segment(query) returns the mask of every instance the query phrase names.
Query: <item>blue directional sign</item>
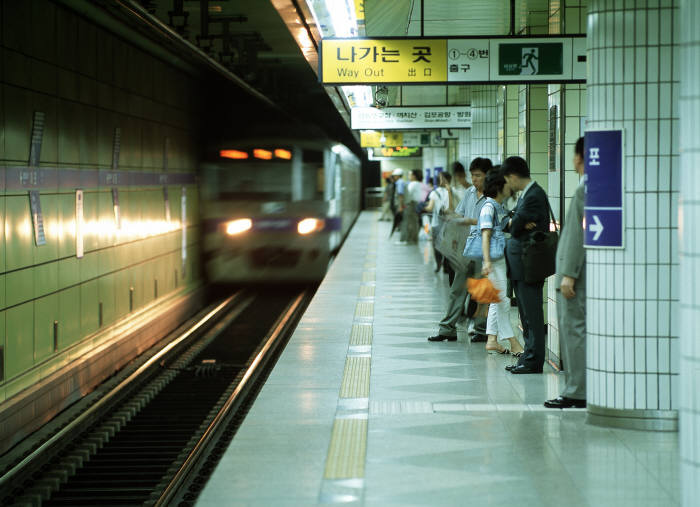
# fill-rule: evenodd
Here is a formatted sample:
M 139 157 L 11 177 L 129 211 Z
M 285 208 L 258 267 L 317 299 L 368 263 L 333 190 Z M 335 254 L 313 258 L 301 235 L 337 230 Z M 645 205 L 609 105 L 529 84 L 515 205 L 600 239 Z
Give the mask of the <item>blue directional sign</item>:
M 623 130 L 601 130 L 599 131 L 586 131 L 584 141 L 584 156 L 586 188 L 584 210 L 584 246 L 591 248 L 624 248 L 623 205 Z

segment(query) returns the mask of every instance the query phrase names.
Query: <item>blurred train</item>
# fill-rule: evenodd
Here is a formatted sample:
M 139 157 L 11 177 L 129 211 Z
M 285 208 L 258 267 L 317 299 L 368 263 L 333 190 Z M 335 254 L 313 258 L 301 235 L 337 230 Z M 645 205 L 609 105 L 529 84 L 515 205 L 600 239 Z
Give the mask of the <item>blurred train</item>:
M 357 216 L 360 208 L 360 159 L 343 145 L 329 142 L 274 137 L 230 143 L 215 151 L 201 167 L 201 208 L 203 229 L 202 256 L 207 280 L 212 284 L 301 282 L 320 281 L 326 273 L 331 256 L 339 247 Z

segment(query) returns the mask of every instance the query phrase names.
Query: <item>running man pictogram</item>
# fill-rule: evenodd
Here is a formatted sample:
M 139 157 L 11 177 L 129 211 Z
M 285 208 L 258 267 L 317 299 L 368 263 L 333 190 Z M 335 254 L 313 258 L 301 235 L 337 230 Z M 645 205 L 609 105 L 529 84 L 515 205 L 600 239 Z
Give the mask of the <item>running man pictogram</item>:
M 521 74 L 525 74 L 532 75 L 538 74 L 538 48 L 522 48 L 522 58 L 523 62 L 521 66 L 522 67 Z M 531 70 L 528 72 L 525 70 L 529 68 Z

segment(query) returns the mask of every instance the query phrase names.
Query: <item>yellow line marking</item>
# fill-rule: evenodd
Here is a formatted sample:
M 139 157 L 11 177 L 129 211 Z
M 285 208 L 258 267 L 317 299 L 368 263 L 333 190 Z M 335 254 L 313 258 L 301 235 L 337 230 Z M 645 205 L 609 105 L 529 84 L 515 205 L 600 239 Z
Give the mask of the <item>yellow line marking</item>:
M 354 324 L 351 331 L 350 340 L 350 345 L 371 345 L 373 337 L 373 328 L 371 324 Z
M 373 286 L 361 286 L 360 288 L 359 297 L 374 297 L 375 295 L 375 287 Z
M 364 478 L 367 432 L 367 419 L 336 419 L 333 426 L 331 440 L 327 457 L 324 478 L 330 479 Z
M 340 391 L 340 398 L 369 398 L 370 376 L 370 357 L 348 357 L 346 360 L 343 379 Z
M 369 318 L 373 317 L 374 313 L 374 302 L 358 302 L 356 306 L 355 314 L 355 318 Z
M 375 272 L 363 272 L 362 279 L 363 282 L 376 281 L 376 276 Z

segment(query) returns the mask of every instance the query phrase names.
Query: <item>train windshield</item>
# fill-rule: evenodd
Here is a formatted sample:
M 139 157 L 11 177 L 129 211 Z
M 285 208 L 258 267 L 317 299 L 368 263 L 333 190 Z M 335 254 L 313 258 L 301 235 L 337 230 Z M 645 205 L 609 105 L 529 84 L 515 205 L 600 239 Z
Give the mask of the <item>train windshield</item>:
M 284 162 L 223 164 L 218 167 L 210 167 L 206 172 L 206 185 L 211 193 L 211 197 L 217 200 L 243 200 L 266 201 L 292 201 L 292 195 L 290 186 L 291 172 L 291 163 Z

